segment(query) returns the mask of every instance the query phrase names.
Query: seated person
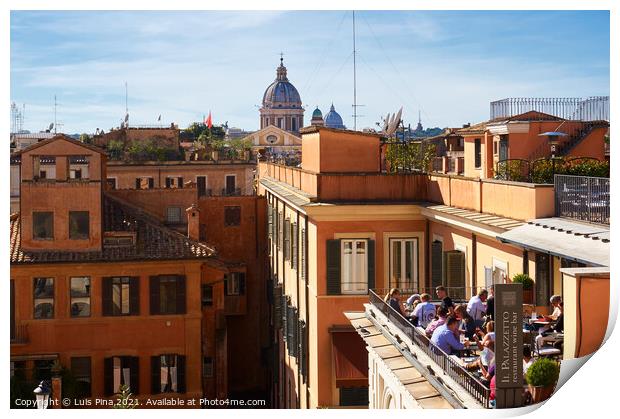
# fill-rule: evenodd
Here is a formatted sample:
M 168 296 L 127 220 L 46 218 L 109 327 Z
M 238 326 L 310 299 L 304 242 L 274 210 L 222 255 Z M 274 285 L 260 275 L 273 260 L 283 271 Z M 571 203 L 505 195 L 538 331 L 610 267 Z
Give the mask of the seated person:
M 441 301 L 441 306 L 447 308 L 449 311 L 449 315 L 453 315 L 454 313 L 453 311 L 455 306 L 452 300 L 448 295 L 446 288 L 443 286 L 437 286 L 436 289 L 436 293 L 438 297 Z
M 469 347 L 469 343 L 467 340 L 464 345 L 457 339 L 458 327 L 458 321 L 455 317 L 449 316 L 444 324 L 438 327 L 434 332 L 431 338 L 431 344 L 440 349 L 444 352 L 449 355 L 457 351 L 465 349 Z
M 556 342 L 557 338 L 553 335 L 560 333 L 563 333 L 563 302 L 560 302 L 558 305 L 559 314 L 554 325 L 550 326 L 547 328 L 541 328 L 535 340 L 537 348 L 541 348 L 547 342 Z
M 436 328 L 444 324 L 448 315 L 448 310 L 442 306 L 437 309 L 437 314 L 438 318 L 434 320 L 426 327 L 425 332 L 427 337 L 431 337 Z
M 552 314 L 548 316 L 543 316 L 545 320 L 550 321 L 556 321 L 560 315 L 561 314 L 561 310 L 560 305 L 562 304 L 562 300 L 561 296 L 557 295 L 553 295 L 550 299 L 550 302 L 554 309 L 553 310 Z
M 526 374 L 528 369 L 532 364 L 534 360 L 533 360 L 530 346 L 528 345 L 524 345 L 523 350 L 523 372 L 524 376 Z
M 484 317 L 486 314 L 486 307 L 485 303 L 488 295 L 488 293 L 484 288 L 478 292 L 479 293 L 470 299 L 467 305 L 467 312 L 478 324 L 482 325 L 484 322 Z
M 415 293 L 417 294 L 413 294 L 406 300 L 406 304 L 409 309 L 412 310 L 416 307 L 415 306 L 421 302 L 420 294 Z
M 393 309 L 404 317 L 405 317 L 405 313 L 403 311 L 400 301 L 400 293 L 398 289 L 394 288 L 393 287 L 387 295 L 386 295 L 384 299 Z
M 460 320 L 459 330 L 464 334 L 467 339 L 472 339 L 476 332 L 476 325 L 473 318 L 468 314 L 465 305 L 458 305 L 455 309 L 456 318 Z
M 416 324 L 415 322 L 417 319 L 417 325 L 425 329 L 428 325 L 434 318 L 436 314 L 436 309 L 434 305 L 430 301 L 430 295 L 426 293 L 421 295 L 421 302 L 415 308 L 412 314 L 414 320 L 414 324 Z

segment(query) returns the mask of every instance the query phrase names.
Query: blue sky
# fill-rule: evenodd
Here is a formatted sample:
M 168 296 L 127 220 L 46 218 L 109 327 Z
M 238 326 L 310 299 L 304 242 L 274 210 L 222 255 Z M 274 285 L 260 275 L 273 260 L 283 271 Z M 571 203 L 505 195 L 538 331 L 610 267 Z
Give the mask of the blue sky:
M 306 124 L 316 104 L 326 113 L 332 101 L 349 128 L 353 126 L 351 105 L 353 93 L 351 11 L 189 12 L 93 12 L 49 12 L 11 11 L 11 100 L 26 106 L 25 128 L 36 132 L 52 122 L 54 94 L 58 95 L 58 118 L 67 133 L 86 132 L 118 126 L 125 113 L 125 80 L 129 87 L 129 111 L 131 124 L 154 124 L 159 113 L 166 124 L 174 121 L 184 127 L 211 110 L 215 124 L 228 121 L 230 125 L 250 130 L 258 128 L 258 108 L 265 88 L 274 79 L 280 51 L 284 53 L 289 79 L 297 88 L 306 107 Z M 415 125 L 420 108 L 424 126 L 456 126 L 489 118 L 489 101 L 506 97 L 576 97 L 609 94 L 609 13 L 605 11 L 518 11 L 514 12 L 448 11 L 356 11 L 357 45 L 358 104 L 362 104 L 358 128 L 373 126 L 382 116 L 403 106 L 405 121 Z

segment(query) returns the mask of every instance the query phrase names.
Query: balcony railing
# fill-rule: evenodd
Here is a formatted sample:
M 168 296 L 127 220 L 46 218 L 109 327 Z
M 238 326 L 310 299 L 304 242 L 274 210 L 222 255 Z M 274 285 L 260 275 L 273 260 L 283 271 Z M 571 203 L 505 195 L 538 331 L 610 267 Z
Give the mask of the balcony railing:
M 240 196 L 241 194 L 241 188 L 237 188 L 231 189 L 223 188 L 221 191 L 221 195 L 224 196 Z
M 509 98 L 495 101 L 490 104 L 490 119 L 503 118 L 507 118 L 531 111 L 536 111 L 546 114 L 570 120 L 594 121 L 595 120 L 609 120 L 609 96 L 594 96 L 596 97 L 578 98 Z M 540 119 L 547 118 L 543 114 Z
M 556 216 L 570 218 L 591 223 L 606 224 L 610 224 L 610 179 L 608 178 L 562 175 L 555 175 L 555 200 Z
M 376 293 L 372 290 L 369 291 L 370 302 L 374 307 L 385 315 L 389 321 L 395 324 L 416 346 L 421 351 L 443 370 L 443 372 L 463 388 L 476 400 L 485 408 L 489 408 L 490 393 L 490 389 L 442 350 L 434 345 L 426 335 L 420 332 L 405 318 L 388 304 Z

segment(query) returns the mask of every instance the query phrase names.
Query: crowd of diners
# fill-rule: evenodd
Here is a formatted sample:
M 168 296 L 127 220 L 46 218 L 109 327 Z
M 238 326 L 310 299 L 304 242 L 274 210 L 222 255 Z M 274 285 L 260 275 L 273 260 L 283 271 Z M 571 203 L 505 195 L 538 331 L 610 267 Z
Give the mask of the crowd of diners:
M 491 400 L 494 405 L 495 385 L 495 323 L 493 319 L 494 313 L 494 290 L 492 285 L 488 290 L 482 289 L 465 304 L 457 304 L 449 297 L 446 287 L 438 286 L 435 290 L 437 299 L 433 302 L 429 293 L 413 294 L 402 302 L 399 290 L 394 288 L 385 296 L 385 302 L 413 324 L 419 333 L 424 333 L 429 340 L 430 347 L 437 352 L 441 351 L 451 357 L 455 357 L 463 367 L 491 389 Z M 550 301 L 554 309 L 551 315 L 524 319 L 524 330 L 537 332 L 534 342 L 523 344 L 523 368 L 524 376 L 533 361 L 533 346 L 537 350 L 548 342 L 558 344 L 558 337 L 563 331 L 563 304 L 560 296 L 553 296 Z

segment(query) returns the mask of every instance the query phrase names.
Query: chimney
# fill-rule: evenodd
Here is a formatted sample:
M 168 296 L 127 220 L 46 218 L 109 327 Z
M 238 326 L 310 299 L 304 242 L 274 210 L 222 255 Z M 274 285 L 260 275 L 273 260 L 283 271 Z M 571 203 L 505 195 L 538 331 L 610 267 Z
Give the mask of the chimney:
M 193 205 L 186 209 L 187 219 L 187 237 L 192 240 L 199 241 L 199 235 L 200 227 L 199 218 L 200 210 L 196 204 L 191 204 Z

